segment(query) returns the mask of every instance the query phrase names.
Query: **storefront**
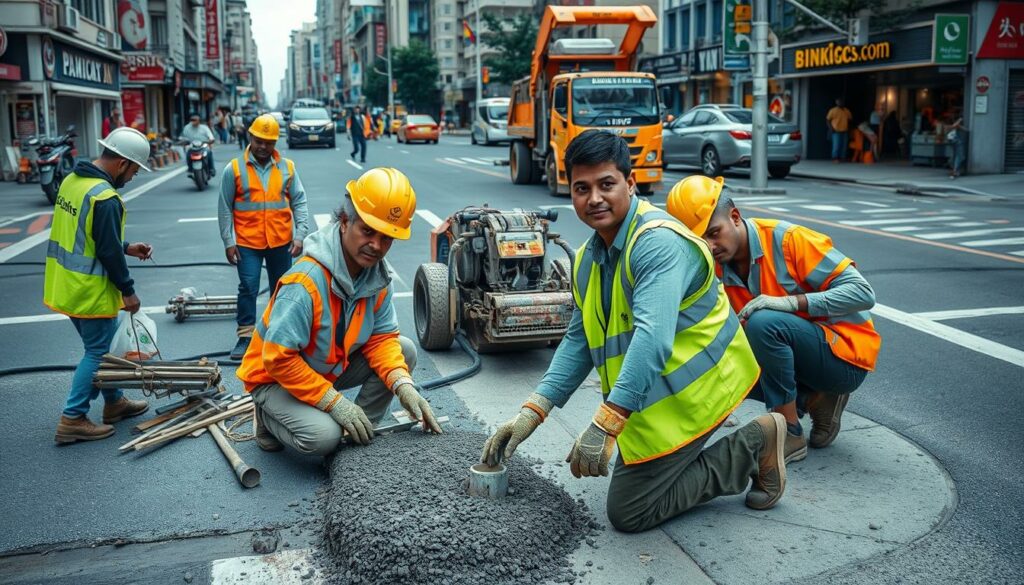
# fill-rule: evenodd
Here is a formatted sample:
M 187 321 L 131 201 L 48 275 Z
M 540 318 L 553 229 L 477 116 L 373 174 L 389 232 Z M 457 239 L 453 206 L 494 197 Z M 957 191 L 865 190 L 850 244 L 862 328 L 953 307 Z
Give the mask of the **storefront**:
M 988 173 L 1007 172 L 1024 173 L 1024 4 L 1013 2 L 978 2 L 974 7 L 974 59 L 967 88 L 970 114 L 968 128 L 975 139 L 969 142 L 968 165 L 969 172 Z
M 149 52 L 125 53 L 125 60 L 121 67 L 123 116 L 126 124 L 145 133 L 156 132 L 171 128 L 171 117 L 174 103 L 173 84 L 173 68 L 168 67 L 163 56 Z
M 663 110 L 663 115 L 672 115 L 677 117 L 685 111 L 686 83 L 689 79 L 689 72 L 687 52 L 675 52 L 641 60 L 640 70 L 655 75 L 659 94 L 660 103 Z
M 659 97 L 667 112 L 674 115 L 678 115 L 697 105 L 712 103 L 733 103 L 733 84 L 729 72 L 723 70 L 723 46 L 719 44 L 690 51 L 679 52 L 641 60 L 640 70 L 655 73 L 659 90 Z
M 224 91 L 224 86 L 218 78 L 209 72 L 190 72 L 186 71 L 175 77 L 177 92 L 177 98 L 175 119 L 171 121 L 175 132 L 180 132 L 191 113 L 199 113 L 204 123 L 208 123 L 218 104 L 219 97 Z

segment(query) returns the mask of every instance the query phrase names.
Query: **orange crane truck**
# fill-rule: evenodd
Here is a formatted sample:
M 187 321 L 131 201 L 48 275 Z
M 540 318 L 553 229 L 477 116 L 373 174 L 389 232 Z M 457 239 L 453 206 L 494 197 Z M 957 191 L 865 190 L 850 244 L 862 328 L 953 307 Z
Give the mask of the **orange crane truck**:
M 660 187 L 662 179 L 662 130 L 655 76 L 636 71 L 638 50 L 645 30 L 656 25 L 657 17 L 649 7 L 640 5 L 615 7 L 546 7 L 533 53 L 530 76 L 517 81 L 513 86 L 508 117 L 508 133 L 511 137 L 509 165 L 512 182 L 516 184 L 539 183 L 543 175 L 552 195 L 569 194 L 569 185 L 564 168 L 564 154 L 571 141 L 587 129 L 599 129 L 619 134 L 629 143 L 634 178 L 641 194 L 650 194 Z M 618 47 L 609 39 L 591 38 L 553 38 L 556 29 L 600 24 L 623 25 L 627 27 Z

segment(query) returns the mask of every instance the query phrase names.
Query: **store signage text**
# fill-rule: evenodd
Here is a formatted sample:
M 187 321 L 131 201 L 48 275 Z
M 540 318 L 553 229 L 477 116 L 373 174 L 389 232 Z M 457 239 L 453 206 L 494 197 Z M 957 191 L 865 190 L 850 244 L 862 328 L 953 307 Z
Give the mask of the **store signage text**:
M 114 84 L 114 66 L 110 63 L 106 63 L 78 54 L 64 51 L 62 62 L 62 71 L 63 76 L 99 84 L 110 85 Z
M 706 73 L 718 71 L 721 67 L 722 47 L 717 47 L 699 50 L 695 52 L 694 65 L 694 71 L 700 73 Z
M 858 47 L 831 42 L 824 46 L 795 49 L 795 66 L 797 70 L 821 68 L 860 63 L 867 63 L 889 59 L 891 55 L 891 45 L 889 41 L 882 41 Z
M 965 14 L 936 14 L 935 19 L 933 47 L 933 62 L 939 65 L 966 65 L 969 59 L 970 16 Z
M 121 71 L 125 76 L 127 81 L 133 82 L 146 81 L 152 81 L 163 82 L 165 78 L 165 63 L 163 57 L 150 53 L 124 53 L 125 59 L 121 66 Z
M 206 42 L 205 53 L 206 60 L 217 61 L 220 57 L 220 48 L 218 12 L 218 5 L 217 0 L 205 0 L 205 15 L 206 33 L 205 38 Z
M 988 58 L 995 59 L 1024 59 L 1024 4 L 1009 2 L 1000 2 L 976 57 L 982 59 Z

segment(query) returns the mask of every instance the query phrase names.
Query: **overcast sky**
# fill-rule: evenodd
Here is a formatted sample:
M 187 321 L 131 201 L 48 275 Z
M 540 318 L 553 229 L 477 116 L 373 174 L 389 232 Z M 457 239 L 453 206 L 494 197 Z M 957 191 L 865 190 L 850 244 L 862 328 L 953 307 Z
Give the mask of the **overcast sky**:
M 285 72 L 290 31 L 300 28 L 302 23 L 315 20 L 316 0 L 275 0 L 248 0 L 248 8 L 252 18 L 253 35 L 257 45 L 263 73 L 263 87 L 269 107 L 276 107 L 280 84 Z

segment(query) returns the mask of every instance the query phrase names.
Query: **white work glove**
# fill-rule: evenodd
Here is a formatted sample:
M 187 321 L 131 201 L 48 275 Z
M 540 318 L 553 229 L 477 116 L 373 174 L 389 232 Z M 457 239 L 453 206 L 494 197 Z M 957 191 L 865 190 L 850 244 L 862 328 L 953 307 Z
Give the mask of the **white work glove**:
M 512 419 L 502 424 L 492 436 L 486 441 L 481 457 L 480 462 L 493 467 L 505 459 L 511 458 L 519 444 L 530 436 L 535 429 L 541 424 L 554 405 L 551 401 L 537 393 L 533 393 L 522 406 L 520 412 Z
M 441 429 L 433 414 L 429 403 L 419 393 L 412 382 L 403 382 L 397 385 L 395 392 L 402 406 L 410 415 L 414 420 L 422 421 L 426 431 L 438 434 L 442 433 Z
M 738 314 L 739 319 L 744 321 L 748 319 L 753 312 L 764 309 L 792 313 L 798 312 L 798 300 L 797 296 L 790 296 L 776 297 L 765 295 L 759 295 L 744 306 Z

